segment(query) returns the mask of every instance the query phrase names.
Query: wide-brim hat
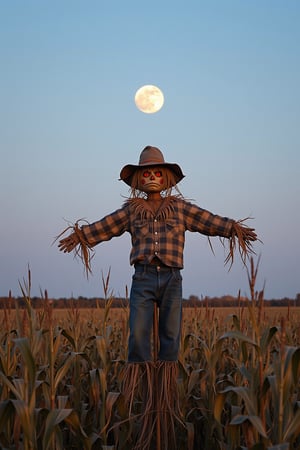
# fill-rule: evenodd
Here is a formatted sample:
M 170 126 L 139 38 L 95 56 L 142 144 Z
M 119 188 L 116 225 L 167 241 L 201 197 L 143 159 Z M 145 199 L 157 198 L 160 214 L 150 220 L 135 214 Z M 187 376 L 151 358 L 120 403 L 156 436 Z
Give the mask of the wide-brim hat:
M 120 180 L 124 181 L 127 185 L 132 186 L 132 178 L 136 170 L 144 167 L 155 166 L 163 166 L 171 170 L 175 176 L 176 184 L 181 181 L 185 177 L 179 165 L 175 163 L 171 163 L 165 162 L 164 157 L 160 149 L 156 147 L 150 146 L 146 146 L 142 151 L 140 155 L 139 162 L 137 165 L 131 164 L 125 165 L 122 169 L 120 173 Z

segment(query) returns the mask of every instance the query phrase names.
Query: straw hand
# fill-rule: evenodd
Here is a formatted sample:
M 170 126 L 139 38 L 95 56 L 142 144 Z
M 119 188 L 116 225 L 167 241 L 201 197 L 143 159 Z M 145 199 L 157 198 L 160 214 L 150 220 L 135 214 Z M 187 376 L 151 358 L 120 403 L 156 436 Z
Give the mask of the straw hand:
M 64 253 L 68 253 L 75 249 L 75 248 L 79 243 L 80 241 L 78 235 L 74 232 L 67 237 L 60 240 L 58 246 L 60 251 L 63 251 Z
M 254 228 L 250 228 L 242 224 L 240 224 L 240 228 L 243 236 L 243 239 L 247 241 L 256 241 L 257 239 L 257 235 Z

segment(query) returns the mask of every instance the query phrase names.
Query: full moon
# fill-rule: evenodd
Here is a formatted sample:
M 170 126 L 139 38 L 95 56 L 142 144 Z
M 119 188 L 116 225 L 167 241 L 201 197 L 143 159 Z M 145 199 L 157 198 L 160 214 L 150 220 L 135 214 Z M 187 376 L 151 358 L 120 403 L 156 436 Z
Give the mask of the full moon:
M 138 109 L 143 112 L 149 114 L 154 113 L 160 110 L 164 103 L 164 97 L 162 91 L 157 87 L 153 85 L 145 85 L 138 89 L 135 95 L 135 103 Z

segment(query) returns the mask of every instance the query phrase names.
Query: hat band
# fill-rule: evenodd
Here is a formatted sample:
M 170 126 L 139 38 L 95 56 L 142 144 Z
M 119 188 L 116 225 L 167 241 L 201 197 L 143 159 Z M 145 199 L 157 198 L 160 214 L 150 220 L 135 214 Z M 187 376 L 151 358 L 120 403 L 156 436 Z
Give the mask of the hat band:
M 144 161 L 140 162 L 140 165 L 144 164 L 153 163 L 151 162 L 155 163 L 164 164 L 165 162 L 160 159 L 155 160 L 153 158 L 151 159 L 142 160 Z

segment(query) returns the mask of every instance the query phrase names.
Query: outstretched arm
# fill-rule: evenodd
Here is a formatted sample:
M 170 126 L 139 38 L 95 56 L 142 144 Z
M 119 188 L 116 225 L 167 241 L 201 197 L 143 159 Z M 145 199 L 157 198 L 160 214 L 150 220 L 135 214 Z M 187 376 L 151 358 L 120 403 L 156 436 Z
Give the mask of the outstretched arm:
M 229 250 L 225 260 L 225 264 L 229 264 L 230 269 L 233 263 L 236 250 L 238 250 L 244 264 L 246 264 L 246 260 L 251 254 L 255 254 L 253 244 L 258 238 L 254 228 L 251 228 L 245 224 L 245 221 L 249 219 L 249 217 L 241 220 L 234 220 L 227 217 L 223 217 L 212 213 L 188 202 L 183 202 L 185 223 L 188 230 L 194 232 L 199 232 L 208 236 L 210 246 L 213 251 L 210 239 L 211 236 L 219 236 L 221 241 L 224 246 L 229 246 Z
M 101 242 L 109 240 L 113 237 L 119 236 L 128 230 L 129 218 L 128 207 L 123 207 L 91 224 L 80 218 L 76 223 L 69 226 L 65 229 L 56 237 L 55 241 L 59 241 L 58 247 L 61 252 L 68 253 L 74 251 L 75 257 L 79 257 L 82 261 L 85 267 L 86 276 L 93 271 L 91 271 L 91 260 L 93 256 L 93 248 Z M 69 231 L 71 233 L 66 237 L 62 237 Z M 82 226 L 78 224 L 84 222 Z

